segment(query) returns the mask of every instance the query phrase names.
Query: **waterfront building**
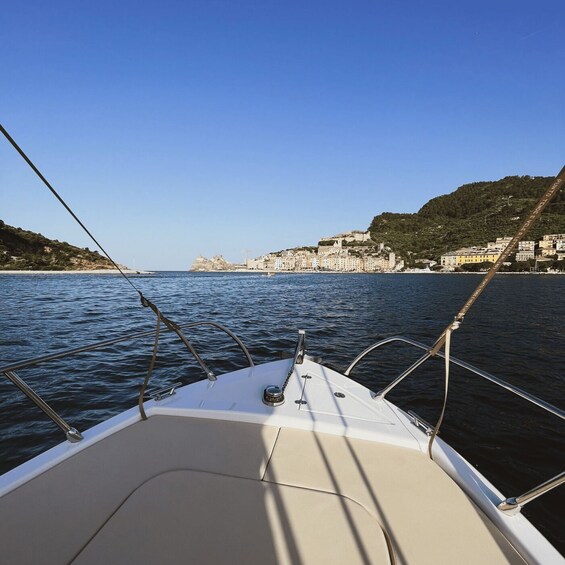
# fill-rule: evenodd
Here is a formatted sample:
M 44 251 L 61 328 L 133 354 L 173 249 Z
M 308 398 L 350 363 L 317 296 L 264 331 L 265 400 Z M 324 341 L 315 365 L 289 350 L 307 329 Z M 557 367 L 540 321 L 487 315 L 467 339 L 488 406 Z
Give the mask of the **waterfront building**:
M 516 254 L 516 261 L 519 262 L 524 262 L 535 258 L 535 254 L 534 250 L 524 250 L 522 251 L 518 251 Z
M 450 270 L 454 269 L 457 265 L 457 252 L 450 252 L 443 254 L 440 258 L 440 263 L 442 268 Z
M 563 242 L 565 242 L 565 234 L 546 234 L 541 239 L 538 244 L 540 255 L 543 257 L 550 257 L 554 255 L 559 251 L 565 250 L 565 246 Z
M 441 256 L 441 263 L 442 267 L 454 268 L 466 264 L 473 264 L 487 262 L 494 262 L 501 256 L 501 250 L 494 248 L 489 249 L 485 248 L 472 247 L 470 248 L 465 248 L 445 254 Z

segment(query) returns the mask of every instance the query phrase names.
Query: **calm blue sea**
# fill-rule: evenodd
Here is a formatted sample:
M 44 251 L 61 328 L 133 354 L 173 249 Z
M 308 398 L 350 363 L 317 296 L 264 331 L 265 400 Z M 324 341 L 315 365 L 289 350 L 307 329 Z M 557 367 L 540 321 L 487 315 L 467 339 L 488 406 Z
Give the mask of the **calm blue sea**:
M 211 320 L 227 326 L 245 342 L 257 362 L 272 360 L 293 351 L 298 329 L 306 329 L 309 353 L 321 356 L 324 363 L 343 370 L 362 349 L 384 337 L 400 334 L 432 344 L 481 279 L 475 275 L 413 275 L 409 274 L 351 275 L 313 274 L 265 276 L 250 274 L 193 274 L 181 272 L 163 272 L 134 278 L 134 283 L 175 322 Z M 563 409 L 565 405 L 565 276 L 497 276 L 453 337 L 452 354 L 531 392 Z M 0 275 L 0 365 L 153 327 L 155 318 L 121 277 L 112 275 Z M 473 463 L 507 495 L 517 495 L 564 470 L 563 422 L 471 374 L 454 370 L 448 408 L 441 435 Z M 20 375 L 81 431 L 135 404 L 151 353 L 152 339 L 148 338 L 21 371 Z M 0 381 L 0 472 L 4 472 L 64 437 L 10 382 Z M 412 409 L 429 421 L 437 420 L 443 391 L 441 363 L 433 362 L 397 388 L 388 398 L 406 409 Z M 351 376 L 373 390 L 379 390 L 418 357 L 419 352 L 393 345 L 361 365 Z M 204 377 L 187 352 L 172 336 L 163 338 L 153 387 L 179 381 L 191 383 Z M 565 546 L 562 524 L 565 505 L 565 486 L 531 503 L 525 512 L 563 553 Z M 189 335 L 217 374 L 245 366 L 241 353 L 222 333 L 200 328 Z

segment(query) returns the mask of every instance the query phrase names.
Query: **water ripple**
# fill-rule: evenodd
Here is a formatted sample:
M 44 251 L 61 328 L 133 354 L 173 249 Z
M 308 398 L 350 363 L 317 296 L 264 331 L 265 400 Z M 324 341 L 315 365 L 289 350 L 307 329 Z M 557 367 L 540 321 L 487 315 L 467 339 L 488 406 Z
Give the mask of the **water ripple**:
M 306 329 L 309 352 L 322 356 L 325 363 L 343 370 L 362 349 L 386 336 L 401 334 L 432 344 L 480 280 L 475 276 L 361 275 L 278 275 L 273 278 L 243 274 L 158 273 L 154 276 L 136 278 L 136 283 L 170 318 L 178 322 L 213 320 L 231 329 L 247 344 L 256 362 L 270 361 L 293 351 L 298 329 Z M 565 329 L 562 314 L 565 304 L 565 277 L 505 277 L 498 277 L 479 300 L 453 339 L 453 354 L 560 406 L 564 406 Z M 2 327 L 0 342 L 0 364 L 79 346 L 137 330 L 154 329 L 154 318 L 119 276 L 0 276 Z M 443 435 L 507 495 L 519 494 L 565 468 L 561 424 L 491 384 L 454 369 Z M 21 371 L 21 375 L 78 429 L 84 429 L 134 405 L 151 356 L 151 337 Z M 0 424 L 0 473 L 63 439 L 57 429 L 7 382 L 0 381 L 2 420 Z M 390 395 L 391 400 L 433 422 L 441 406 L 442 366 L 438 361 L 422 368 Z M 416 359 L 418 352 L 393 345 L 364 360 L 352 377 L 375 391 L 383 387 Z M 200 370 L 175 336 L 163 335 L 153 383 L 156 388 L 178 380 L 187 383 L 202 379 Z M 242 367 L 246 363 L 241 353 L 224 334 L 201 327 L 186 331 L 214 371 L 220 374 Z M 531 504 L 526 511 L 558 547 L 565 547 L 558 519 L 565 504 L 565 488 Z

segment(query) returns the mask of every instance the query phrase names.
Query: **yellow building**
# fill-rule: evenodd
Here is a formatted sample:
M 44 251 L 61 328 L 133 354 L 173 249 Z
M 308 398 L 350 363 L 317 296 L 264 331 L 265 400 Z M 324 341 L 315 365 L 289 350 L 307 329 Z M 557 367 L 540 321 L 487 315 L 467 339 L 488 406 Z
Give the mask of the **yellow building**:
M 501 250 L 492 250 L 480 248 L 465 248 L 457 251 L 448 253 L 441 256 L 441 265 L 444 267 L 451 268 L 466 264 L 473 264 L 487 262 L 495 262 L 501 255 Z
M 476 251 L 466 252 L 456 255 L 456 264 L 459 265 L 474 263 L 490 262 L 494 263 L 501 256 L 501 251 L 489 250 L 478 250 Z

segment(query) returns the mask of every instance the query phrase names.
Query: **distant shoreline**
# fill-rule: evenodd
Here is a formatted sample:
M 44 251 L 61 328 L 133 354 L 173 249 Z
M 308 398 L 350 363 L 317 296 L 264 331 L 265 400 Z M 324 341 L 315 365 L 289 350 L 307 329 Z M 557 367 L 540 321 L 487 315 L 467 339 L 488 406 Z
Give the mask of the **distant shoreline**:
M 432 271 L 377 271 L 373 272 L 337 271 L 270 271 L 248 270 L 240 269 L 236 270 L 185 271 L 190 273 L 211 274 L 217 273 L 222 274 L 230 273 L 235 274 L 255 274 L 263 276 L 267 276 L 268 271 L 274 275 L 302 275 L 317 274 L 356 275 L 408 275 L 412 274 L 421 275 L 485 275 L 487 271 L 474 272 Z M 520 271 L 516 272 L 500 271 L 496 275 L 565 275 L 565 272 L 542 272 Z
M 0 270 L 0 276 L 3 275 L 63 275 L 67 274 L 78 275 L 88 274 L 89 275 L 95 275 L 106 274 L 110 275 L 121 274 L 117 269 L 96 269 L 94 270 Z M 123 269 L 122 272 L 129 275 L 148 275 L 155 273 L 151 271 L 141 271 L 129 269 Z
M 419 275 L 485 275 L 487 272 L 472 272 L 412 271 L 407 272 L 397 271 L 368 272 L 326 271 L 275 271 L 274 275 L 298 275 L 321 274 L 350 275 L 391 275 L 395 274 L 404 275 L 414 274 Z M 5 275 L 120 275 L 119 271 L 115 269 L 100 269 L 96 270 L 57 270 L 0 270 L 0 276 Z M 262 276 L 267 276 L 267 271 L 249 270 L 243 270 L 238 270 L 189 271 L 180 270 L 171 272 L 182 272 L 208 274 L 212 274 L 216 273 L 221 274 L 254 274 Z M 565 275 L 565 272 L 531 272 L 524 271 L 520 272 L 498 272 L 497 275 Z M 127 269 L 121 271 L 128 275 L 152 275 L 160 271 L 150 271 Z

